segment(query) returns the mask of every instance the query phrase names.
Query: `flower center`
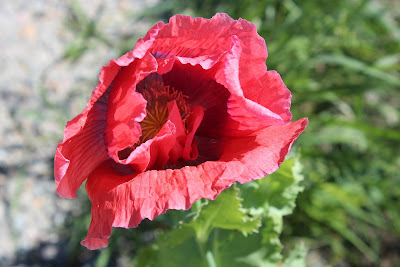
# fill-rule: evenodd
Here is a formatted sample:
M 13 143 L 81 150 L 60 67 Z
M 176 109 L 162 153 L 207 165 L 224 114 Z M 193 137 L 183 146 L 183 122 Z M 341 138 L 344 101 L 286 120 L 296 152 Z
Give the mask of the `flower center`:
M 185 120 L 190 111 L 190 105 L 186 101 L 188 97 L 184 95 L 180 92 L 169 86 L 164 85 L 164 83 L 159 81 L 153 81 L 150 85 L 144 81 L 142 86 L 138 85 L 136 90 L 143 95 L 147 102 L 146 109 L 147 116 L 139 123 L 142 130 L 142 135 L 137 144 L 137 146 L 156 136 L 168 119 L 168 102 L 175 100 L 179 110 L 180 114 L 185 126 Z

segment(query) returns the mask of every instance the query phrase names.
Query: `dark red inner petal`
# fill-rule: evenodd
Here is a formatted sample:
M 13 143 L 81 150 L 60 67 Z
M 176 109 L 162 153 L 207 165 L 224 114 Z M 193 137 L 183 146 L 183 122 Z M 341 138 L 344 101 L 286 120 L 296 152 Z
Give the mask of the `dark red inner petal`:
M 121 160 L 126 160 L 134 149 L 132 147 L 128 147 L 120 151 L 118 151 L 118 158 Z
M 161 75 L 153 73 L 144 78 L 136 87 L 136 92 L 140 93 L 147 102 L 146 107 L 147 114 L 143 121 L 139 122 L 144 138 L 140 138 L 137 144 L 118 152 L 119 160 L 125 160 L 126 164 L 131 165 L 135 171 L 142 171 L 152 169 L 178 168 L 188 165 L 197 165 L 209 160 L 218 160 L 221 154 L 217 150 L 218 139 L 222 136 L 224 124 L 227 116 L 227 101 L 229 94 L 227 89 L 214 81 L 214 71 L 210 70 L 206 71 L 199 65 L 193 66 L 189 64 L 184 65 L 176 61 L 172 70 L 165 74 Z M 155 116 L 158 107 L 169 106 L 166 120 L 159 121 L 163 124 L 169 121 L 176 127 L 168 138 L 168 153 L 159 141 L 155 142 L 151 141 L 158 136 L 159 128 L 155 129 L 150 128 L 155 125 Z M 138 149 L 147 155 L 147 161 L 142 160 L 139 169 L 135 162 L 140 158 L 134 150 Z M 172 100 L 177 108 L 177 113 L 171 114 Z M 164 156 L 162 161 L 155 160 L 161 152 Z M 146 162 L 147 168 L 142 162 Z M 168 160 L 164 157 L 168 155 Z M 147 141 L 151 142 L 146 145 Z
M 189 102 L 191 106 L 199 105 L 205 109 L 204 117 L 196 133 L 196 136 L 202 136 L 212 138 L 222 138 L 224 130 L 224 125 L 228 116 L 227 109 L 227 103 L 230 93 L 225 87 L 215 82 L 214 70 L 205 70 L 199 65 L 192 66 L 189 64 L 182 64 L 176 61 L 171 71 L 161 76 L 165 83 L 181 91 L 184 95 L 188 96 Z

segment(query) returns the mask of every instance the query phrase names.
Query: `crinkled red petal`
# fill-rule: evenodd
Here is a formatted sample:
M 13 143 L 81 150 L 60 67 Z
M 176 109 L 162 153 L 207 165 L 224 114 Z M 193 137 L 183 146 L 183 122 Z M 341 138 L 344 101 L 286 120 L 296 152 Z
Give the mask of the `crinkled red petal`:
M 291 101 L 291 94 L 282 80 L 279 74 L 275 71 L 267 71 L 260 76 L 256 77 L 245 83 L 241 79 L 241 83 L 243 90 L 244 97 L 261 105 L 267 107 L 271 111 L 280 116 L 285 123 L 290 122 L 292 118 L 290 111 Z
M 236 161 L 228 162 L 207 162 L 195 167 L 186 167 L 174 170 L 169 169 L 161 171 L 152 170 L 137 174 L 124 175 L 124 166 L 111 161 L 107 161 L 91 174 L 86 184 L 86 188 L 92 203 L 92 218 L 87 237 L 80 243 L 90 249 L 97 249 L 108 245 L 107 240 L 111 234 L 111 226 L 129 228 L 136 227 L 145 218 L 153 219 L 168 209 L 189 209 L 194 202 L 200 198 L 214 199 L 222 191 L 234 182 L 234 177 L 238 177 L 242 172 L 242 164 Z

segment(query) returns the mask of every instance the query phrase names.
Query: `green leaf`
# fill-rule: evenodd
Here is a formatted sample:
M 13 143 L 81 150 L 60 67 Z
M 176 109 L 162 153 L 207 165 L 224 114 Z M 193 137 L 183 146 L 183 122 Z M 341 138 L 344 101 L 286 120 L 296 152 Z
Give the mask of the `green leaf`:
M 262 240 L 267 237 L 263 234 L 268 234 L 268 230 L 260 234 L 255 234 L 246 237 L 237 232 L 222 230 L 216 230 L 213 234 L 213 242 L 212 251 L 217 267 L 259 267 L 282 266 L 281 247 L 264 245 Z M 283 266 L 288 267 L 290 266 L 297 267 L 305 266 L 305 255 L 307 251 L 304 245 L 300 245 L 294 249 L 283 262 Z M 280 243 L 278 238 L 275 239 L 278 241 Z
M 263 257 L 268 259 L 268 263 L 275 263 L 282 259 L 281 250 L 282 252 L 282 245 L 279 239 L 283 226 L 283 216 L 291 214 L 295 206 L 295 203 L 298 193 L 304 189 L 299 183 L 304 179 L 301 174 L 302 166 L 296 159 L 292 158 L 284 161 L 276 172 L 262 179 L 258 180 L 242 185 L 241 195 L 244 199 L 243 206 L 249 209 L 253 216 L 260 216 L 264 217 L 263 222 L 263 226 L 261 229 L 262 238 L 260 246 L 263 250 Z M 261 255 L 259 251 L 257 255 Z
M 217 266 L 224 267 L 249 267 L 268 266 L 265 265 L 268 261 L 269 248 L 261 245 L 262 235 L 260 234 L 255 234 L 247 236 L 247 237 L 237 232 L 224 230 L 216 230 L 213 234 L 213 242 L 212 250 Z
M 146 249 L 141 252 L 137 260 L 137 266 L 204 266 L 208 261 L 208 266 L 213 266 L 214 256 L 212 252 L 207 248 L 207 244 L 211 231 L 215 228 L 234 230 L 240 231 L 235 233 L 243 237 L 248 234 L 256 231 L 261 225 L 261 218 L 252 219 L 248 216 L 246 211 L 241 208 L 241 200 L 238 196 L 238 190 L 234 186 L 219 195 L 215 201 L 210 201 L 206 206 L 197 205 L 198 215 L 189 223 L 183 225 L 167 234 L 161 236 L 155 246 Z
M 266 249 L 266 256 L 270 262 L 277 262 L 282 259 L 281 251 L 283 247 L 280 241 L 279 237 L 282 231 L 283 226 L 283 222 L 282 217 L 275 214 L 270 217 L 267 217 L 265 221 L 261 232 L 262 234 L 262 238 L 261 242 L 262 246 Z
M 261 214 L 265 216 L 267 215 L 276 214 L 279 216 L 284 216 L 291 213 L 295 206 L 295 201 L 299 192 L 301 192 L 304 188 L 298 184 L 303 180 L 303 176 L 300 173 L 302 168 L 301 164 L 293 158 L 284 161 L 276 172 L 270 175 L 265 178 L 241 185 L 241 197 L 244 199 L 243 206 L 251 210 L 253 215 Z
M 253 219 L 248 216 L 246 211 L 242 209 L 241 204 L 242 199 L 238 198 L 238 189 L 234 186 L 229 189 L 225 190 L 216 200 L 211 202 L 201 210 L 200 214 L 189 225 L 194 228 L 197 236 L 200 242 L 204 242 L 208 239 L 209 235 L 214 228 L 237 230 L 241 231 L 244 235 L 251 233 L 256 232 L 259 227 L 261 222 L 260 218 Z
M 148 267 L 152 266 L 156 267 L 160 266 L 171 267 L 190 266 L 197 267 L 201 267 L 205 266 L 205 258 L 196 241 L 194 229 L 184 226 L 162 236 L 161 236 L 156 244 L 141 251 L 135 262 L 134 266 L 141 266 Z

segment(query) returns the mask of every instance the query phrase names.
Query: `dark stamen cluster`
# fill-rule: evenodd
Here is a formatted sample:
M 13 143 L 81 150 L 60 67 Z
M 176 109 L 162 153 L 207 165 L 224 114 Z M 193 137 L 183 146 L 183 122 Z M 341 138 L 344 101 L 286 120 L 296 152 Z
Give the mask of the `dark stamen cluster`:
M 146 82 L 142 88 L 137 87 L 137 91 L 141 93 L 147 102 L 146 109 L 147 115 L 140 123 L 142 131 L 142 135 L 136 145 L 139 145 L 156 136 L 168 119 L 168 108 L 167 106 L 168 102 L 175 100 L 179 110 L 182 119 L 185 125 L 185 120 L 190 112 L 190 107 L 186 101 L 188 97 L 182 94 L 183 93 L 174 89 L 174 88 L 159 81 L 155 81 L 149 86 Z

